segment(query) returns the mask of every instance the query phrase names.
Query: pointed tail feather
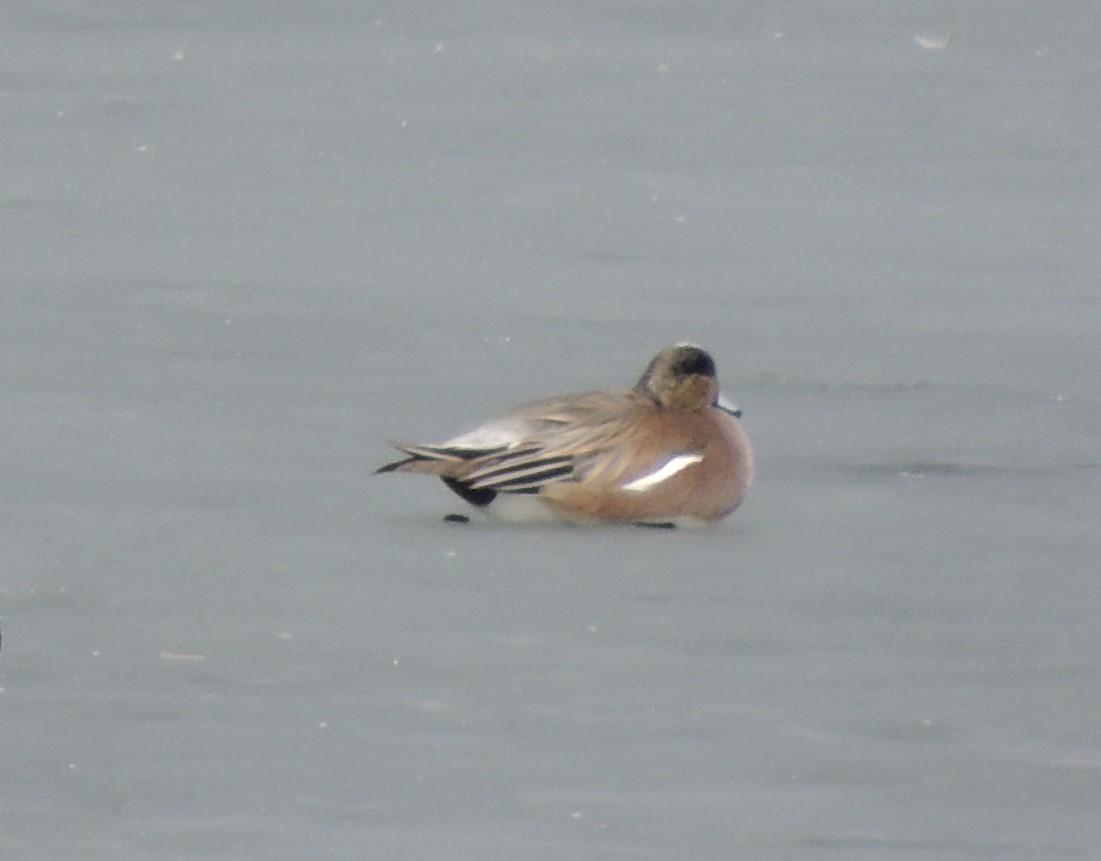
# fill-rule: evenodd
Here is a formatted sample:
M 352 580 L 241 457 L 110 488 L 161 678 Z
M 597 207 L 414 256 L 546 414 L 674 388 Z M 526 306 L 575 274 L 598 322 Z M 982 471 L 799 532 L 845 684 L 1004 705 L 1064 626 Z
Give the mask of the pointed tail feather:
M 375 474 L 398 471 L 442 475 L 449 473 L 453 468 L 480 457 L 497 454 L 506 450 L 507 446 L 477 449 L 412 444 L 392 442 L 391 445 L 408 457 L 386 464 L 375 470 Z

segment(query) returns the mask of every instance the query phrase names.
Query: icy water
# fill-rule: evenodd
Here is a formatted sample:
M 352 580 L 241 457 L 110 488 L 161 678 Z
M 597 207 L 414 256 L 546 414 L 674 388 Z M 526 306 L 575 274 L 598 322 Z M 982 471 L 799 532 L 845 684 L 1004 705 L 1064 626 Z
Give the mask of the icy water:
M 0 245 L 3 261 L 0 401 L 0 858 L 36 859 L 755 859 L 1101 859 L 1101 444 L 1101 109 L 1101 18 L 1093 1 L 1067 2 L 626 3 L 42 2 L 0 8 Z M 742 509 L 715 531 L 691 532 L 443 524 L 462 504 L 429 478 L 369 475 L 389 457 L 387 438 L 441 439 L 525 398 L 631 384 L 654 350 L 683 339 L 708 346 L 758 448 L 759 480 Z

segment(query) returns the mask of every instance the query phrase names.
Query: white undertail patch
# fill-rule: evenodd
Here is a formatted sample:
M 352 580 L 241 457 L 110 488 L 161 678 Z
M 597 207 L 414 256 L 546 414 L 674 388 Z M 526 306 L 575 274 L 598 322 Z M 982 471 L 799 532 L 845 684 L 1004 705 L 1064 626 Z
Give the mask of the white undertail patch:
M 674 456 L 654 472 L 644 475 L 624 485 L 622 489 L 626 491 L 637 492 L 645 491 L 661 483 L 688 467 L 701 461 L 704 457 L 699 454 L 684 454 Z

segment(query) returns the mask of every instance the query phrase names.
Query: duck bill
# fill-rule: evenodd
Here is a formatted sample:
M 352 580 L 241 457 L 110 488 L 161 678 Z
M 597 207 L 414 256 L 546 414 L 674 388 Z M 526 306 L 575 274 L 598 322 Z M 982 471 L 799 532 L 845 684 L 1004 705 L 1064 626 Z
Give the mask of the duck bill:
M 714 406 L 722 411 L 727 413 L 737 418 L 742 418 L 742 410 L 735 404 L 720 394 L 715 402 Z

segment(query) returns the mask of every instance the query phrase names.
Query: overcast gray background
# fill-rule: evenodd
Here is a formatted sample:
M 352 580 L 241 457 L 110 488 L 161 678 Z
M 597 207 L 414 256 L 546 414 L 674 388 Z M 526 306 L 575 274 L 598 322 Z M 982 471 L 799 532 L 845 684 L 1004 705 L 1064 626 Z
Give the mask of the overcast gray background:
M 5 859 L 571 859 L 1092 859 L 1101 857 L 1101 540 L 1101 347 L 1101 18 L 1095 2 L 931 2 L 242 2 L 9 1 L 0 8 L 0 405 L 0 854 Z M 741 511 L 708 533 L 443 524 L 462 504 L 428 478 L 369 475 L 388 456 L 387 438 L 443 439 L 518 401 L 573 390 L 630 385 L 655 350 L 685 339 L 711 348 L 758 450 L 759 480 Z

